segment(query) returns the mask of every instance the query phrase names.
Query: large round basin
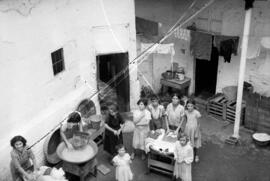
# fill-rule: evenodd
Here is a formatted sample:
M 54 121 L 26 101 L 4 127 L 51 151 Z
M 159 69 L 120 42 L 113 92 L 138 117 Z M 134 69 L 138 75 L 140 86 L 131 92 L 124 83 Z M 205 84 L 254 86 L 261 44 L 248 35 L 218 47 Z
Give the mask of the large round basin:
M 58 146 L 56 152 L 59 158 L 64 161 L 77 164 L 83 163 L 88 161 L 94 158 L 96 155 L 98 151 L 98 148 L 95 142 L 91 140 L 89 140 L 89 144 L 87 144 L 84 148 L 76 150 L 77 149 L 68 149 L 63 141 Z

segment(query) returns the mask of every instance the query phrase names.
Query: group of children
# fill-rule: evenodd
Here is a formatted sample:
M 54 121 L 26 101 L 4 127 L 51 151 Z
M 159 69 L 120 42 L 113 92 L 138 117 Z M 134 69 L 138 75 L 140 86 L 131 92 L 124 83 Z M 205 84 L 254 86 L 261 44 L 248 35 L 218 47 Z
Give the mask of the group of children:
M 201 140 L 200 125 L 198 120 L 201 116 L 200 112 L 195 109 L 195 100 L 188 100 L 184 99 L 180 105 L 180 98 L 176 93 L 172 97 L 172 101 L 165 110 L 163 105 L 159 104 L 159 100 L 157 96 L 152 96 L 150 104 L 148 104 L 148 100 L 144 99 L 140 99 L 137 103 L 138 109 L 133 112 L 134 133 L 133 134 L 133 150 L 130 156 L 126 153 L 121 132 L 124 126 L 124 122 L 117 110 L 117 106 L 115 105 L 109 106 L 109 115 L 105 125 L 105 132 L 104 149 L 114 156 L 112 162 L 116 167 L 116 180 L 121 181 L 127 181 L 132 180 L 133 176 L 130 167 L 131 160 L 134 159 L 135 154 L 135 150 L 141 150 L 143 161 L 146 157 L 145 152 L 145 140 L 147 137 L 150 130 L 165 129 L 169 132 L 172 131 L 178 135 L 178 140 L 175 144 L 174 158 L 175 160 L 174 175 L 176 179 L 180 178 L 184 181 L 191 181 L 191 164 L 195 159 L 195 163 L 199 161 L 197 150 L 201 145 Z M 110 149 L 107 149 L 108 145 L 110 145 Z M 117 149 L 112 149 L 116 146 Z
M 123 137 L 122 132 L 125 125 L 125 122 L 119 113 L 117 105 L 111 104 L 108 108 L 109 115 L 107 117 L 105 123 L 104 150 L 111 154 L 112 158 L 112 164 L 116 166 L 116 180 L 121 181 L 130 181 L 133 177 L 130 167 L 131 161 L 135 155 L 135 150 L 141 150 L 143 161 L 146 157 L 145 152 L 145 140 L 148 136 L 150 130 L 164 129 L 168 132 L 173 131 L 178 135 L 178 140 L 175 144 L 174 158 L 175 160 L 174 174 L 175 178 L 180 178 L 184 181 L 191 181 L 191 164 L 195 157 L 195 162 L 200 161 L 196 151 L 201 145 L 201 137 L 199 119 L 202 115 L 195 108 L 195 102 L 192 100 L 184 100 L 182 104 L 180 104 L 180 98 L 176 93 L 172 97 L 172 101 L 165 109 L 163 105 L 159 104 L 159 100 L 157 96 L 153 96 L 150 102 L 145 99 L 140 99 L 137 103 L 138 109 L 133 112 L 133 124 L 134 128 L 133 133 L 133 139 L 132 144 L 133 150 L 130 155 L 127 153 L 123 144 Z M 26 148 L 26 140 L 18 136 L 11 140 L 11 145 L 13 148 L 11 166 L 12 170 L 13 180 L 17 180 L 17 178 L 30 177 L 25 170 L 29 169 L 21 166 L 28 164 L 29 159 L 33 159 L 35 167 L 35 159 L 32 153 Z M 66 124 L 61 125 L 60 133 L 63 140 L 66 144 L 68 148 L 72 149 L 73 145 L 68 140 L 73 137 L 75 132 L 82 132 L 84 128 L 80 112 L 76 111 L 69 115 Z M 22 160 L 19 155 L 25 155 Z

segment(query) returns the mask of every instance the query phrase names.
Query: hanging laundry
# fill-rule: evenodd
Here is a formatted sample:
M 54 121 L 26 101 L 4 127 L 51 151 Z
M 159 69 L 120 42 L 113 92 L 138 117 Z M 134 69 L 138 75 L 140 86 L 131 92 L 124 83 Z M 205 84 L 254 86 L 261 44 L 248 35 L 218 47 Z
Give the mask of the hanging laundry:
M 159 26 L 158 22 L 156 22 L 145 19 L 138 17 L 136 17 L 136 32 L 139 33 L 143 33 L 145 35 L 154 36 L 158 36 L 159 32 Z
M 198 59 L 210 60 L 211 56 L 212 46 L 212 36 L 211 34 L 194 31 L 191 31 L 191 37 L 190 46 L 190 50 L 194 57 Z
M 174 55 L 175 54 L 174 45 L 175 44 L 172 43 L 168 44 L 162 44 L 158 45 L 158 46 L 153 52 L 153 53 L 166 54 L 170 54 Z M 141 43 L 141 52 L 147 49 L 154 44 L 150 43 Z
M 248 44 L 247 55 L 245 56 L 249 59 L 252 59 L 258 57 L 260 54 L 261 46 L 260 42 L 260 38 L 256 37 L 249 37 Z
M 214 38 L 214 46 L 218 48 L 219 52 L 219 55 L 224 57 L 225 62 L 230 62 L 231 58 L 231 54 L 237 55 L 238 44 L 239 42 L 239 37 L 235 36 L 234 36 L 216 35 Z
M 186 41 L 190 41 L 190 30 L 181 28 L 178 27 L 175 31 L 174 34 L 175 38 L 181 39 Z

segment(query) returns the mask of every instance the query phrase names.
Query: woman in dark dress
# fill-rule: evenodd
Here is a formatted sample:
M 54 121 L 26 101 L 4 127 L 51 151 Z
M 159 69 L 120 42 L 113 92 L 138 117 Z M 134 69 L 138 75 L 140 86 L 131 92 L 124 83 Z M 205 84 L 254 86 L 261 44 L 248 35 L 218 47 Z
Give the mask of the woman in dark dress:
M 115 104 L 113 104 L 109 106 L 109 113 L 108 117 L 105 122 L 105 129 L 104 146 L 104 150 L 111 154 L 112 155 L 116 154 L 116 150 L 115 146 L 119 144 L 123 144 L 122 130 L 124 122 L 122 117 L 121 116 L 118 112 L 117 107 Z

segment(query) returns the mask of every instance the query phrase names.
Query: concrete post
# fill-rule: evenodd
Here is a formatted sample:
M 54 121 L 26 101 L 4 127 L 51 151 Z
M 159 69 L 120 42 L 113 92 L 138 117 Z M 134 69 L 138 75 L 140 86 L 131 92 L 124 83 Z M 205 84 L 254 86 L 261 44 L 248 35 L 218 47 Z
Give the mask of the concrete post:
M 242 104 L 243 88 L 245 74 L 246 62 L 246 57 L 248 45 L 248 41 L 250 26 L 252 12 L 252 8 L 246 10 L 244 26 L 242 41 L 242 46 L 240 62 L 239 74 L 238 81 L 237 99 L 236 108 L 235 119 L 234 126 L 234 130 L 233 137 L 238 138 L 239 138 L 239 131 L 241 115 Z

